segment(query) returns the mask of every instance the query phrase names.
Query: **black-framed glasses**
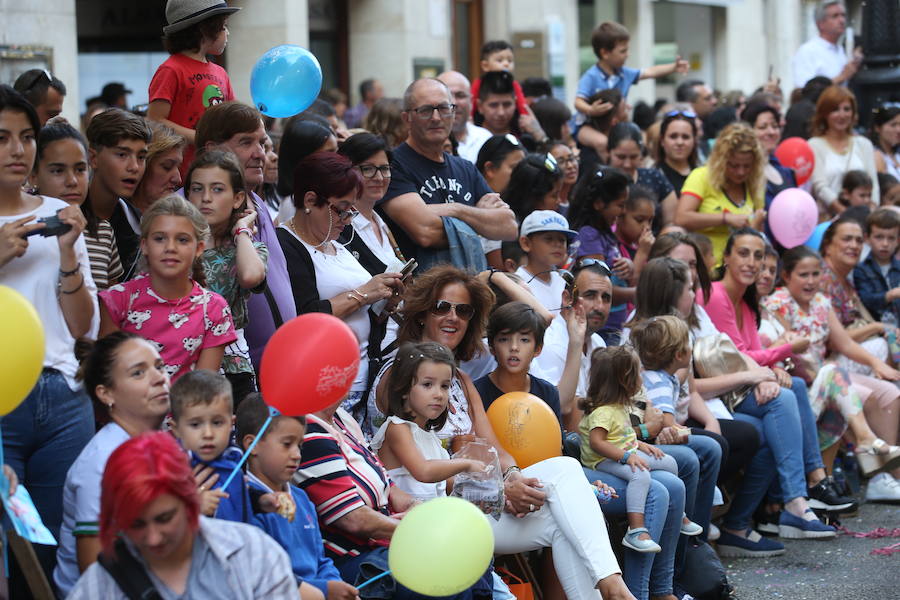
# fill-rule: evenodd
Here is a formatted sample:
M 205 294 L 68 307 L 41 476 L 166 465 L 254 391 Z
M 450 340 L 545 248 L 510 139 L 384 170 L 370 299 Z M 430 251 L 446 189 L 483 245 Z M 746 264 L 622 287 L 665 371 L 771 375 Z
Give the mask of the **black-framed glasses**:
M 673 117 L 680 116 L 685 117 L 689 119 L 693 119 L 697 117 L 696 113 L 692 111 L 688 110 L 673 110 L 665 113 L 664 117 Z
M 52 83 L 53 79 L 51 73 L 46 69 L 35 69 L 23 82 L 22 92 L 29 92 L 41 79 L 42 77 L 46 77 L 48 85 Z
M 559 166 L 564 168 L 571 164 L 578 165 L 579 163 L 579 159 L 576 155 L 572 154 L 567 156 L 558 158 L 556 159 Z
M 364 178 L 371 179 L 375 177 L 376 173 L 380 173 L 383 179 L 387 179 L 391 177 L 391 168 L 388 164 L 377 166 L 369 164 L 356 165 L 357 167 Z
M 475 315 L 475 309 L 471 304 L 463 303 L 453 303 L 443 300 L 439 300 L 430 311 L 436 316 L 444 316 L 449 314 L 453 310 L 459 318 L 468 321 Z
M 438 111 L 439 117 L 444 118 L 449 117 L 453 115 L 457 106 L 453 104 L 442 103 L 437 105 L 424 105 L 413 109 L 409 109 L 408 112 L 413 112 L 418 118 L 423 120 L 428 119 L 433 115 L 434 111 Z
M 338 218 L 341 221 L 351 220 L 356 217 L 360 212 L 352 208 L 344 210 L 340 210 L 334 205 L 329 203 L 330 208 Z
M 611 277 L 613 273 L 607 263 L 601 260 L 593 258 L 582 258 L 577 260 L 572 269 L 573 273 L 588 267 L 593 267 L 599 269 L 604 276 Z

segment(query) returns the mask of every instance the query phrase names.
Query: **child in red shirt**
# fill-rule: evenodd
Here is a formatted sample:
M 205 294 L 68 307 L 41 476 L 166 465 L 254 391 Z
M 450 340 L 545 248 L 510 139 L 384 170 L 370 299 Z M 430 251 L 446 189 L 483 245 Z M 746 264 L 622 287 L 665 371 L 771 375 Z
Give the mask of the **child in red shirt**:
M 234 99 L 234 95 L 226 70 L 207 60 L 207 55 L 217 56 L 222 54 L 227 43 L 228 31 L 226 24 L 228 16 L 241 9 L 219 0 L 168 0 L 166 7 L 167 26 L 163 28 L 165 48 L 171 56 L 159 66 L 150 83 L 148 118 L 166 124 L 187 140 L 181 170 L 183 176 L 195 154 L 194 140 L 196 123 L 208 107 Z

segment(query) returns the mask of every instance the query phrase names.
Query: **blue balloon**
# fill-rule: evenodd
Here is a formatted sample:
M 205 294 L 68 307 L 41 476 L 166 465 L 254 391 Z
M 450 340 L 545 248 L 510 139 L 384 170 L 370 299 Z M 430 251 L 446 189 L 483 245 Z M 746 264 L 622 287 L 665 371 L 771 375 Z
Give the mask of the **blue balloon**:
M 284 44 L 270 49 L 256 62 L 251 73 L 250 90 L 255 105 L 261 113 L 274 118 L 285 118 L 298 114 L 310 106 L 319 94 L 322 83 L 322 72 L 318 61 L 312 53 L 297 45 Z
M 819 251 L 822 239 L 825 232 L 831 224 L 831 221 L 827 221 L 817 225 L 809 239 L 804 242 L 804 245 L 814 250 Z

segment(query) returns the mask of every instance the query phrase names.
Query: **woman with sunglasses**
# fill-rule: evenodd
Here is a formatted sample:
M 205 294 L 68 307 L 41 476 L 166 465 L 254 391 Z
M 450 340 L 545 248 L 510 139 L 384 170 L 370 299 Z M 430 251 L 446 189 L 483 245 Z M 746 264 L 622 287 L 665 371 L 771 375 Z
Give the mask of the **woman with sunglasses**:
M 482 401 L 469 376 L 460 372 L 451 382 L 449 393 L 451 409 L 445 426 L 435 433 L 455 450 L 476 437 L 483 438 L 497 450 L 504 475 L 506 507 L 499 521 L 489 520 L 494 531 L 496 554 L 510 554 L 546 547 L 552 548 L 556 572 L 568 599 L 595 598 L 633 598 L 624 583 L 611 548 L 602 513 L 578 462 L 568 457 L 554 457 L 521 470 L 499 443 L 487 419 Z M 488 314 L 494 302 L 494 295 L 480 279 L 450 265 L 441 265 L 421 274 L 406 291 L 402 313 L 405 318 L 399 334 L 400 341 L 433 341 L 448 347 L 459 361 L 468 360 L 481 349 Z M 375 401 L 369 403 L 370 415 L 381 421 L 388 401 L 386 384 L 392 364 L 387 364 L 376 380 Z
M 900 104 L 892 103 L 880 106 L 873 111 L 870 133 L 870 139 L 875 147 L 875 156 L 876 168 L 879 173 L 886 173 L 900 179 Z
M 629 122 L 623 122 L 615 125 L 610 131 L 608 140 L 609 166 L 621 170 L 630 180 L 629 188 L 638 185 L 653 192 L 655 203 L 655 213 L 651 228 L 654 234 L 658 234 L 663 225 L 673 222 L 678 200 L 674 188 L 659 169 L 640 167 L 644 152 L 643 139 L 640 129 L 634 124 Z
M 732 229 L 751 226 L 758 229 L 762 226 L 765 215 L 763 211 L 765 182 L 764 171 L 766 157 L 752 129 L 744 123 L 733 123 L 724 128 L 717 139 L 707 165 L 694 169 L 683 186 L 675 217 L 675 223 L 690 231 L 697 231 L 709 237 L 712 242 L 716 266 L 721 263 L 724 247 Z
M 353 207 L 364 191 L 363 179 L 348 158 L 332 152 L 317 152 L 301 160 L 294 169 L 293 202 L 297 210 L 292 218 L 278 227 L 277 235 L 284 253 L 298 314 L 321 312 L 331 314 L 344 320 L 357 337 L 360 347 L 361 365 L 346 402 L 353 404 L 361 398 L 367 386 L 368 368 L 367 354 L 372 319 L 380 320 L 382 316 L 371 313 L 369 306 L 383 299 L 391 299 L 383 310 L 392 311 L 400 297 L 401 275 L 394 271 L 372 276 L 338 239 L 344 229 L 358 213 Z
M 684 183 L 691 171 L 699 166 L 700 162 L 697 149 L 698 132 L 696 122 L 696 115 L 692 111 L 672 110 L 665 115 L 660 125 L 659 140 L 656 160 L 656 164 L 672 185 L 676 193 L 680 195 Z

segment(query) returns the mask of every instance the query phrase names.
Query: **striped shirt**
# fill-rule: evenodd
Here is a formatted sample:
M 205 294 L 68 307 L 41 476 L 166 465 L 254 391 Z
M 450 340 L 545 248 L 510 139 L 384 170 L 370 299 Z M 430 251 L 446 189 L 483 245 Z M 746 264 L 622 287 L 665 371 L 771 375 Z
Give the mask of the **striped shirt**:
M 331 424 L 313 415 L 307 415 L 308 425 L 302 448 L 302 462 L 292 481 L 305 492 L 316 507 L 327 555 L 334 559 L 361 554 L 374 547 L 387 545 L 387 540 L 375 540 L 354 536 L 341 529 L 336 523 L 340 518 L 361 507 L 368 507 L 389 516 L 389 490 L 392 485 L 386 470 L 378 458 L 363 442 L 364 437 L 356 421 L 344 409 L 338 409 Z
M 92 275 L 98 290 L 104 290 L 122 280 L 124 273 L 112 227 L 109 221 L 104 219 L 98 219 L 96 236 L 90 234 L 87 229 L 83 233 L 89 257 Z
M 661 411 L 674 415 L 676 423 L 684 423 L 687 418 L 687 398 L 682 400 L 680 392 L 681 386 L 678 380 L 674 375 L 662 370 L 643 370 L 642 375 L 644 390 L 652 405 Z

